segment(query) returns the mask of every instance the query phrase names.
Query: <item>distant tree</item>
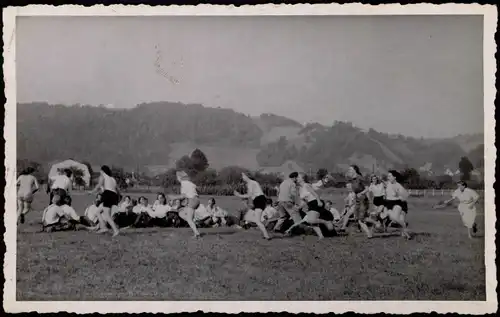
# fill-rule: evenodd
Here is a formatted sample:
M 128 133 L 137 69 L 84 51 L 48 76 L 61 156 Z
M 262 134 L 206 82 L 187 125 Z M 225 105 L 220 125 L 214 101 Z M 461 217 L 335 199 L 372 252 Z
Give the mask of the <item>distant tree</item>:
M 464 156 L 465 157 L 462 157 L 459 163 L 459 168 L 461 175 L 461 179 L 466 181 L 471 179 L 470 178 L 471 172 L 472 172 L 474 168 L 472 164 L 468 158 Z
M 319 168 L 316 174 L 317 179 L 319 180 L 323 179 L 327 174 L 328 176 L 328 170 L 324 168 L 320 168 L 320 170 Z
M 192 168 L 198 172 L 202 172 L 206 170 L 209 166 L 208 160 L 204 153 L 199 149 L 197 147 L 192 153 L 190 157 Z
M 176 169 L 174 168 L 167 170 L 167 172 L 163 174 L 161 178 L 162 180 L 162 186 L 165 188 L 167 188 L 175 186 L 177 183 L 176 173 Z
M 230 166 L 222 169 L 220 171 L 218 175 L 218 183 L 222 184 L 226 184 L 233 185 L 238 184 L 242 182 L 241 173 L 248 173 L 250 174 L 248 170 L 247 169 L 236 166 Z
M 408 186 L 412 188 L 419 188 L 420 186 L 420 176 L 417 170 L 413 168 L 407 168 L 402 171 L 401 175 L 403 179 L 403 182 Z
M 205 170 L 200 172 L 193 178 L 194 182 L 198 185 L 211 185 L 213 186 L 217 184 L 218 178 L 217 180 L 218 175 L 215 169 L 207 169 Z
M 182 170 L 184 171 L 191 177 L 195 176 L 197 173 L 196 169 L 194 168 L 193 163 L 190 157 L 186 155 L 182 157 L 176 162 L 176 166 L 177 170 Z

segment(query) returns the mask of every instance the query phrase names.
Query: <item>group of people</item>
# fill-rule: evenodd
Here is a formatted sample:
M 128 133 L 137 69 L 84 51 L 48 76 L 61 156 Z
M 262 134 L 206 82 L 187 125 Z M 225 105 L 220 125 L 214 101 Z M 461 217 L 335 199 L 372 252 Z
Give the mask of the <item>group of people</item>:
M 293 172 L 279 186 L 278 200 L 274 203 L 270 198 L 266 197 L 259 183 L 249 175 L 242 173 L 241 177 L 246 186 L 246 193 L 234 192 L 235 196 L 243 200 L 243 208 L 236 217 L 216 205 L 215 199 L 211 198 L 206 206 L 201 204 L 196 186 L 185 171 L 178 171 L 176 175 L 180 186 L 180 194 L 167 198 L 163 193 L 159 193 L 155 202 L 150 205 L 146 197 L 142 196 L 136 201 L 127 195 L 122 199 L 117 183 L 108 166 L 101 166 L 98 184 L 89 194 L 97 194 L 94 203 L 86 209 L 83 216 L 79 216 L 71 206 L 71 170 L 64 170 L 59 175 L 49 178 L 50 205 L 43 211 L 42 226 L 43 231 L 55 231 L 82 228 L 100 233 L 108 232 L 110 227 L 115 237 L 124 228 L 145 226 L 180 227 L 190 227 L 195 238 L 201 237 L 198 227 L 233 226 L 239 228 L 257 227 L 265 239 L 271 239 L 270 231 L 292 235 L 307 231 L 314 232 L 320 239 L 345 231 L 352 222 L 369 238 L 373 238 L 374 233 L 386 231 L 388 226 L 395 223 L 401 230 L 401 236 L 411 239 L 406 218 L 408 211 L 408 192 L 400 183 L 401 175 L 396 171 L 392 170 L 387 173 L 387 181 L 382 181 L 379 176 L 372 175 L 370 185 L 364 184 L 360 170 L 357 166 L 351 165 L 346 175 L 349 181 L 346 186 L 348 192 L 341 212 L 334 208 L 332 202 L 323 200 L 320 195 L 321 188 L 329 180 L 328 176 L 316 183 L 310 184 L 307 174 Z M 460 182 L 459 187 L 445 205 L 456 199 L 460 200 L 459 210 L 470 237 L 478 230 L 475 221 L 475 205 L 479 198 L 478 194 L 467 188 L 466 182 Z M 40 189 L 32 168 L 28 168 L 18 177 L 18 221 L 23 223 L 25 215 L 30 211 L 34 195 Z

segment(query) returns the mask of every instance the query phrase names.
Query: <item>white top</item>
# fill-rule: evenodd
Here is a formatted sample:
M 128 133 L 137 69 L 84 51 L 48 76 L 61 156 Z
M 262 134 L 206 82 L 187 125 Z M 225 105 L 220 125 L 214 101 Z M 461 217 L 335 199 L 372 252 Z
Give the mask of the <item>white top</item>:
M 185 196 L 186 198 L 190 199 L 198 197 L 198 194 L 196 189 L 196 185 L 190 181 L 186 180 L 182 180 L 181 182 L 180 180 L 181 188 L 181 195 Z
M 119 212 L 126 212 L 128 207 L 132 206 L 132 202 L 123 201 L 119 206 Z
M 314 190 L 317 190 L 323 187 L 324 185 L 322 180 L 320 180 L 316 182 L 311 185 Z
M 459 189 L 458 189 L 453 192 L 452 197 L 458 199 L 460 203 L 461 204 L 465 204 L 467 205 L 472 204 L 473 201 L 478 199 L 479 195 L 473 190 L 469 188 L 465 188 L 463 192 Z
M 172 207 L 167 204 L 163 205 L 162 205 L 158 203 L 153 205 L 152 212 L 151 216 L 155 218 L 162 218 L 166 217 L 167 214 L 170 210 L 171 212 Z
M 378 184 L 370 184 L 369 189 L 370 192 L 376 197 L 385 196 L 385 186 L 382 182 Z
M 18 194 L 21 195 L 28 195 L 32 194 L 34 190 L 39 189 L 39 186 L 36 178 L 32 175 L 20 175 L 18 179 L 17 180 L 17 185 L 19 185 Z
M 293 202 L 295 199 L 296 189 L 296 185 L 292 179 L 288 178 L 281 183 L 279 187 L 278 194 L 278 201 L 283 202 Z
M 329 210 L 332 215 L 333 215 L 335 221 L 336 220 L 337 220 L 341 218 L 341 214 L 340 213 L 336 208 L 332 207 Z
M 264 222 L 266 220 L 275 220 L 279 218 L 280 217 L 279 213 L 275 208 L 271 206 L 267 206 L 262 213 L 261 220 L 261 222 Z
M 97 215 L 99 208 L 94 204 L 93 204 L 87 208 L 84 213 L 86 217 L 90 220 L 95 223 L 98 221 L 98 217 Z
M 264 194 L 259 183 L 253 180 L 250 180 L 247 184 L 247 194 L 252 200 L 256 198 L 257 197 L 264 195 Z
M 65 215 L 62 207 L 52 204 L 45 209 L 42 216 L 42 222 L 46 225 L 51 225 L 59 222 L 61 218 L 63 218 Z
M 75 210 L 71 206 L 67 205 L 62 205 L 64 206 L 61 206 L 63 210 L 64 216 L 69 219 L 72 219 L 78 221 L 80 218 L 77 214 Z
M 386 185 L 386 200 L 399 200 L 406 201 L 408 197 L 408 193 L 404 187 L 400 184 L 396 182 L 397 183 L 390 183 L 389 181 Z
M 211 215 L 203 204 L 200 204 L 198 208 L 195 210 L 194 219 L 197 220 L 202 220 L 208 217 L 209 217 L 213 216 Z
M 308 202 L 310 202 L 317 199 L 314 194 L 313 191 L 312 187 L 306 184 L 302 186 L 300 186 L 299 193 L 300 198 Z
M 140 204 L 139 204 L 135 206 L 134 206 L 132 210 L 134 214 L 139 214 L 144 212 L 149 214 L 150 216 L 153 212 L 153 211 L 150 206 L 144 206 Z
M 51 177 L 52 182 L 53 181 L 51 188 L 52 189 L 64 189 L 68 194 L 72 187 L 72 182 L 70 178 L 65 175 L 58 175 Z
M 117 184 L 116 180 L 112 177 L 108 176 L 108 175 L 103 173 L 102 175 L 103 179 L 103 190 L 106 190 L 111 191 L 117 193 Z

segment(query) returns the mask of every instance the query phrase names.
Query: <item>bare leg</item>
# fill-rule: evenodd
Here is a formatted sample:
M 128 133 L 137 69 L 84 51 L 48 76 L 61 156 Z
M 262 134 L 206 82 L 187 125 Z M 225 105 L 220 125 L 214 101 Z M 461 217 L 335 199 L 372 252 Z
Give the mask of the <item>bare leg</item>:
M 200 235 L 195 223 L 194 222 L 194 209 L 190 207 L 185 207 L 184 212 L 179 213 L 179 216 L 186 221 L 192 230 L 194 234 L 195 237 L 199 237 Z
M 373 235 L 371 231 L 368 227 L 364 221 L 360 220 L 358 220 L 358 224 L 362 230 L 367 236 L 368 238 L 372 238 Z
M 407 230 L 406 222 L 405 217 L 405 212 L 403 212 L 400 206 L 396 205 L 397 206 L 394 206 L 392 211 L 390 214 L 391 221 L 398 224 L 401 226 L 401 235 L 406 238 L 410 240 L 410 236 Z
M 313 229 L 318 236 L 320 241 L 321 239 L 325 238 L 324 237 L 321 231 L 320 227 L 316 226 L 312 226 Z
M 350 218 L 354 213 L 354 208 L 349 208 L 348 212 L 344 215 L 343 222 L 341 229 L 341 230 L 345 230 L 346 229 Z
M 113 231 L 113 236 L 115 236 L 119 234 L 119 230 L 118 227 L 112 218 L 110 214 L 110 208 L 106 207 L 103 207 L 103 218 L 111 227 Z
M 269 240 L 271 239 L 268 233 L 266 228 L 262 222 L 261 221 L 262 212 L 264 212 L 260 209 L 255 209 L 254 212 L 255 212 L 253 222 L 255 223 L 262 233 L 265 239 Z
M 23 201 L 20 199 L 18 199 L 17 202 L 17 219 L 18 223 L 21 216 L 23 211 L 24 205 Z

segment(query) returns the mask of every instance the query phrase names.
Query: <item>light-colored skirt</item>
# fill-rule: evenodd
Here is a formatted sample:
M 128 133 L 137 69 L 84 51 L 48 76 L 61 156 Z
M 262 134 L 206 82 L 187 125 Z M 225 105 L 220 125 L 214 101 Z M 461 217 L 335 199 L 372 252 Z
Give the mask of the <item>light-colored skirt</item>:
M 475 222 L 476 214 L 476 210 L 475 206 L 472 206 L 472 208 L 468 207 L 471 205 L 465 204 L 459 204 L 458 209 L 462 219 L 464 226 L 468 228 L 472 228 Z

